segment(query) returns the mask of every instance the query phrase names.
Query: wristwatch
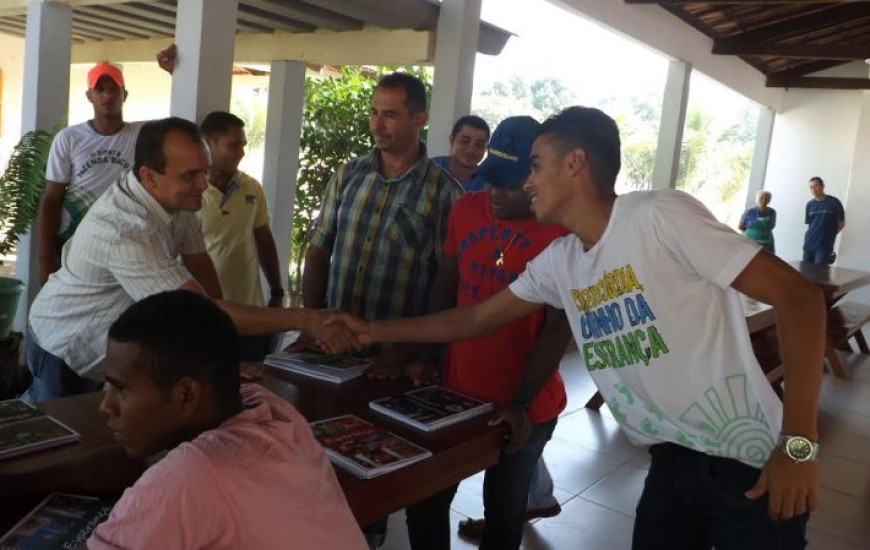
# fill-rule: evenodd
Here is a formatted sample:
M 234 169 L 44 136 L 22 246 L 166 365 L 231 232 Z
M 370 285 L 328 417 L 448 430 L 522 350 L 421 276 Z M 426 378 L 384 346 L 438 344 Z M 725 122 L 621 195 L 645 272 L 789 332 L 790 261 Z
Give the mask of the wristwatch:
M 777 444 L 777 448 L 781 449 L 786 455 L 796 463 L 800 463 L 815 460 L 819 452 L 819 444 L 814 442 L 803 436 L 780 434 Z

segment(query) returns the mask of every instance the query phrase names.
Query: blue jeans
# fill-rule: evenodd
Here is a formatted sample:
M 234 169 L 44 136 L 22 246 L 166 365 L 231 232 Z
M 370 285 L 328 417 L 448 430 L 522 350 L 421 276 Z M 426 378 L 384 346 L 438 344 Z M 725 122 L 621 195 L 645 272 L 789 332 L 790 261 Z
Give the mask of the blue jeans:
M 26 354 L 28 368 L 33 376 L 32 384 L 21 397 L 29 403 L 35 403 L 51 399 L 84 393 L 99 391 L 103 384 L 80 377 L 61 359 L 49 353 L 39 346 L 30 329 L 28 329 L 26 341 Z
M 651 465 L 637 509 L 632 550 L 709 550 L 714 547 L 718 550 L 799 550 L 806 547 L 805 532 L 809 514 L 778 522 L 767 515 L 768 500 L 767 495 L 755 501 L 746 499 L 744 492 L 754 486 L 761 471 L 731 459 L 710 456 L 670 443 L 650 447 Z
M 511 454 L 501 453 L 499 463 L 485 471 L 483 491 L 486 524 L 480 548 L 487 550 L 517 550 L 521 543 L 530 483 L 538 461 L 555 428 L 557 419 L 544 423 L 534 424 L 530 438 L 522 448 Z M 459 485 L 455 485 L 405 509 L 410 543 L 413 550 L 446 550 L 450 548 L 450 505 Z
M 534 509 L 543 509 L 552 507 L 558 504 L 558 500 L 554 497 L 554 486 L 553 481 L 543 457 L 539 457 L 530 485 L 529 491 L 527 508 L 531 510 Z
M 810 263 L 830 265 L 832 262 L 832 250 L 824 249 L 803 249 L 803 257 L 802 261 Z

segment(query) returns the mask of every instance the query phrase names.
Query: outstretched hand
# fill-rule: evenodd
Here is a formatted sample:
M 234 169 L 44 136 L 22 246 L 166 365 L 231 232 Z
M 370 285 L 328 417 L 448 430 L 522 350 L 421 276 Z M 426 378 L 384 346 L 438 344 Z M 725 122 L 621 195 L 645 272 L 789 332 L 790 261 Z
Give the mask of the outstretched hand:
M 341 354 L 351 350 L 360 351 L 363 346 L 354 332 L 342 323 L 331 323 L 327 322 L 336 314 L 334 312 L 325 310 L 309 310 L 314 319 L 306 329 L 305 333 L 320 346 L 323 351 L 330 354 Z
M 171 74 L 173 73 L 177 55 L 177 46 L 173 42 L 170 46 L 156 54 L 156 60 L 160 68 Z
M 508 400 L 496 409 L 493 417 L 487 424 L 493 426 L 504 423 L 508 425 L 510 432 L 505 448 L 505 452 L 509 454 L 518 450 L 524 446 L 530 437 L 532 430 L 531 421 L 525 408 L 517 402 L 512 400 Z
M 754 487 L 744 494 L 748 499 L 755 500 L 768 493 L 769 515 L 774 519 L 785 520 L 811 512 L 817 507 L 820 484 L 820 469 L 818 461 L 812 461 L 801 463 L 796 463 L 789 458 L 780 450 L 774 450 L 764 467 L 760 476 Z

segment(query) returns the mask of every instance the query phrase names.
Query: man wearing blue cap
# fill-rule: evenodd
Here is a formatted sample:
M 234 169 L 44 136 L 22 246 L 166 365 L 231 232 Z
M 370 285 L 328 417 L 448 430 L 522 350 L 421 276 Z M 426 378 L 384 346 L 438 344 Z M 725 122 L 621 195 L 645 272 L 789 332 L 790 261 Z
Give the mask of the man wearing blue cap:
M 554 308 L 545 308 L 516 321 L 485 337 L 450 344 L 442 379 L 445 387 L 499 405 L 494 421 L 530 426 L 532 436 L 523 444 L 509 443 L 498 464 L 486 471 L 484 483 L 485 523 L 470 519 L 483 527 L 481 548 L 505 550 L 518 548 L 521 542 L 530 482 L 545 445 L 553 432 L 559 414 L 566 405 L 565 387 L 558 373 L 558 365 L 570 338 L 570 331 L 564 313 Z M 467 193 L 456 202 L 449 216 L 447 234 L 443 247 L 444 257 L 433 291 L 433 308 L 442 309 L 479 303 L 508 286 L 525 269 L 526 263 L 567 231 L 560 226 L 538 224 L 530 210 L 530 198 L 522 187 L 529 173 L 529 156 L 538 124 L 531 116 L 505 118 L 492 136 L 487 159 L 475 173 L 488 182 L 487 192 Z M 413 550 L 450 548 L 449 509 L 458 486 L 453 486 L 407 509 L 409 536 Z M 414 380 L 419 383 L 428 376 L 418 372 Z
M 618 125 L 601 110 L 579 106 L 566 109 L 542 124 L 531 152 L 531 174 L 524 185 L 532 200 L 531 208 L 539 222 L 563 224 L 573 234 L 556 240 L 531 262 L 510 287 L 478 305 L 402 321 L 362 322 L 345 315 L 335 317 L 353 328 L 361 342 L 446 342 L 482 335 L 547 305 L 564 308 L 587 368 L 613 414 L 632 442 L 650 446 L 651 463 L 635 518 L 632 550 L 691 549 L 804 550 L 806 523 L 820 496 L 817 415 L 825 337 L 823 293 L 788 265 L 714 219 L 710 211 L 688 194 L 670 189 L 615 195 L 615 183 L 621 167 Z M 780 402 L 754 357 L 739 293 L 773 306 L 787 384 Z

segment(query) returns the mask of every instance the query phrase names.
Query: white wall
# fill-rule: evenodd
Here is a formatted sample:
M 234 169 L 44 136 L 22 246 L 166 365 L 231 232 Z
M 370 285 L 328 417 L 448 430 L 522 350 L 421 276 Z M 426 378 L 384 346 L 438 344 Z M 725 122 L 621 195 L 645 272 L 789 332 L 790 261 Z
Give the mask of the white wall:
M 3 81 L 2 97 L 0 97 L 2 104 L 0 127 L 0 172 L 4 168 L 12 147 L 17 143 L 20 137 L 22 100 L 24 43 L 24 39 L 0 34 L 0 71 L 2 71 Z
M 773 193 L 771 205 L 777 212 L 777 226 L 774 232 L 778 256 L 786 260 L 801 259 L 805 228 L 804 219 L 806 202 L 811 198 L 808 186 L 809 177 L 821 176 L 826 184 L 826 192 L 839 198 L 847 209 L 847 219 L 852 218 L 847 197 L 862 92 L 849 91 L 811 90 L 791 89 L 785 95 L 782 111 L 776 117 L 764 187 Z

